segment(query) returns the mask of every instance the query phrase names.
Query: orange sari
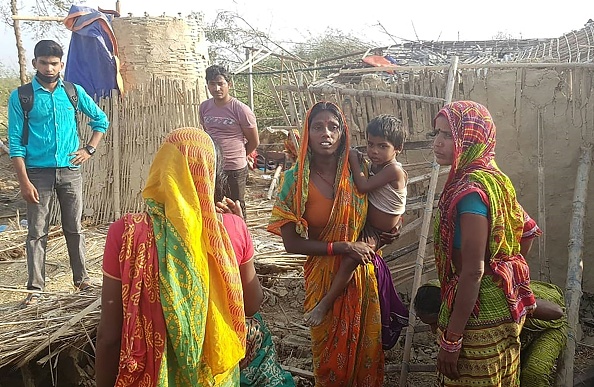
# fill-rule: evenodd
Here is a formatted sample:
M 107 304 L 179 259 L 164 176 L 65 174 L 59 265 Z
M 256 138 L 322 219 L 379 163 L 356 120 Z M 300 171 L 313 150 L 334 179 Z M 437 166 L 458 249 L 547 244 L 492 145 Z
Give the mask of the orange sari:
M 331 310 L 320 325 L 311 328 L 314 373 L 317 386 L 382 386 L 384 374 L 384 357 L 381 340 L 381 320 L 377 284 L 372 263 L 356 268 L 351 281 L 342 295 L 336 299 Z M 306 238 L 308 223 L 303 217 L 308 201 L 310 155 L 308 151 L 308 112 L 298 159 L 295 165 L 284 174 L 277 200 L 273 209 L 268 231 L 280 235 L 282 226 L 288 223 L 294 223 L 298 234 Z M 357 192 L 348 165 L 347 152 L 342 152 L 338 164 L 335 195 L 330 216 L 318 239 L 326 241 L 355 241 L 364 225 L 367 211 L 366 196 Z M 304 306 L 306 312 L 311 311 L 327 292 L 340 265 L 341 256 L 308 256 L 304 267 L 305 287 L 306 292 Z M 349 133 L 345 122 L 346 149 L 349 148 Z

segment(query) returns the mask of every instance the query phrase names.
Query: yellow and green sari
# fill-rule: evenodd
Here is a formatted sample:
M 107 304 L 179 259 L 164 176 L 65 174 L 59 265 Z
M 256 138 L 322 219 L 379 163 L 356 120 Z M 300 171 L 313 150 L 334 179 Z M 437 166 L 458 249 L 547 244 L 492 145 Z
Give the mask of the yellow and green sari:
M 124 326 L 122 330 L 122 353 L 127 359 L 121 363 L 117 386 L 239 386 L 239 362 L 245 356 L 246 333 L 241 280 L 231 243 L 222 223 L 215 214 L 214 193 L 216 156 L 212 140 L 205 132 L 194 128 L 182 128 L 170 133 L 154 159 L 143 195 L 147 205 L 148 219 L 127 223 L 120 259 L 132 256 L 137 257 L 122 280 L 124 312 Z M 153 229 L 143 233 L 150 243 L 135 243 L 135 224 Z M 160 303 L 163 314 L 150 313 Z M 154 341 L 146 337 L 158 337 L 164 340 Z M 143 367 L 145 363 L 154 364 L 149 368 Z

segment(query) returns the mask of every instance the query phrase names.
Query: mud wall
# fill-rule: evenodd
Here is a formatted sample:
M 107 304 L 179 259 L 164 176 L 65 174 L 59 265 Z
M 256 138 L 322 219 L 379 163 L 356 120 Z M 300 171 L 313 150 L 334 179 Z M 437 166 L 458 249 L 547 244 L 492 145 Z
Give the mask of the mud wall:
M 453 100 L 470 99 L 486 105 L 492 114 L 497 127 L 496 161 L 504 172 L 510 177 L 517 191 L 518 200 L 545 231 L 541 245 L 536 241 L 528 258 L 533 278 L 549 279 L 564 288 L 567 271 L 568 244 L 575 182 L 581 145 L 593 142 L 594 135 L 594 104 L 591 99 L 594 66 L 545 65 L 540 68 L 463 68 L 458 70 Z M 383 112 L 398 115 L 408 127 L 410 141 L 428 141 L 433 119 L 441 104 L 377 96 L 389 92 L 444 98 L 447 80 L 447 70 L 422 69 L 387 76 L 367 75 L 361 76 L 360 83 L 347 85 L 348 89 L 365 90 L 364 96 L 335 92 L 316 95 L 317 99 L 336 100 L 343 108 L 354 131 L 353 141 L 364 145 L 364 128 L 370 119 Z M 594 213 L 594 205 L 587 205 L 584 225 L 583 276 L 583 290 L 594 293 L 594 232 L 591 226 Z M 401 261 L 415 262 L 416 254 L 415 250 L 392 266 L 393 274 L 402 280 L 403 292 L 411 287 L 410 275 L 396 272 L 405 266 L 412 274 L 415 266 Z M 415 150 L 405 151 L 400 160 L 406 164 L 413 165 L 432 160 L 431 149 L 426 146 Z M 418 239 L 413 233 L 398 241 L 387 252 L 395 251 Z M 432 244 L 427 249 L 425 267 L 426 277 L 435 276 L 434 269 L 428 261 L 432 260 Z M 427 179 L 418 187 L 413 187 L 413 195 L 422 195 L 427 186 Z M 416 209 L 407 213 L 409 222 L 422 215 L 422 210 Z M 416 167 L 409 173 L 413 176 L 428 172 L 428 162 L 425 169 Z M 594 179 L 590 179 L 588 203 L 592 203 Z M 541 189 L 539 212 L 539 181 Z

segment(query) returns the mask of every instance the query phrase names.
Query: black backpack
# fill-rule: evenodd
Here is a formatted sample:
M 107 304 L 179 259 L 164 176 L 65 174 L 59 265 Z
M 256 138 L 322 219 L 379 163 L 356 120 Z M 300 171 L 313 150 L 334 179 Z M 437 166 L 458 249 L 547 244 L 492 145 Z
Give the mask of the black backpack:
M 18 87 L 18 96 L 24 114 L 23 126 L 22 145 L 25 146 L 28 144 L 29 130 L 29 112 L 33 109 L 34 97 L 32 83 L 28 83 Z M 73 83 L 67 81 L 63 81 L 64 87 L 70 101 L 75 110 L 75 115 L 78 110 L 78 97 L 77 90 Z

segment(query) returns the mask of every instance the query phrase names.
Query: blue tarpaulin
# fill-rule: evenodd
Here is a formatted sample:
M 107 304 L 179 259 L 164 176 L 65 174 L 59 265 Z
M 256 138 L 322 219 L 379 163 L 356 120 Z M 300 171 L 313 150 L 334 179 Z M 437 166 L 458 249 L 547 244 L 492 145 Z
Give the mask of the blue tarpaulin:
M 122 86 L 117 55 L 117 45 L 111 24 L 112 15 L 108 15 L 89 7 L 73 5 L 64 21 L 67 28 L 72 31 L 65 71 L 64 79 L 82 86 L 90 96 L 96 99 L 110 95 L 112 89 L 118 89 L 122 92 Z

